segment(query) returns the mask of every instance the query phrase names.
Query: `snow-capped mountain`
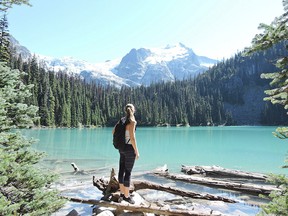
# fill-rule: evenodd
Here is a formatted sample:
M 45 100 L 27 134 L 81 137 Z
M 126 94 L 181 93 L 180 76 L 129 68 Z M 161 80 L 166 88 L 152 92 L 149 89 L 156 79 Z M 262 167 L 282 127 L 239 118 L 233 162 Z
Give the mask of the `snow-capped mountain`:
M 106 85 L 113 85 L 118 87 L 125 86 L 139 86 L 141 85 L 148 86 L 152 83 L 180 80 L 195 76 L 203 72 L 213 65 L 217 63 L 217 60 L 209 59 L 211 58 L 196 55 L 193 50 L 180 43 L 173 46 L 167 46 L 164 48 L 147 48 L 133 49 L 121 59 L 117 59 L 100 63 L 89 63 L 85 61 L 76 59 L 69 57 L 57 58 L 40 55 L 35 54 L 43 66 L 43 63 L 47 69 L 55 72 L 62 71 L 69 73 L 80 74 L 86 81 L 95 82 Z M 16 43 L 15 47 L 21 47 L 21 50 L 16 52 L 20 54 L 24 49 L 26 53 L 28 52 L 16 40 L 11 43 Z
M 25 47 L 20 44 L 14 37 L 10 35 L 9 38 L 11 47 L 13 52 L 15 52 L 14 54 L 18 56 L 21 55 L 21 56 L 23 60 L 27 60 L 32 57 L 31 52 Z
M 217 61 L 206 57 L 201 57 L 196 55 L 193 50 L 180 43 L 173 46 L 167 46 L 164 48 L 151 48 L 149 49 L 141 48 L 137 50 L 133 48 L 127 55 L 123 57 L 119 65 L 114 68 L 113 72 L 118 76 L 123 78 L 128 79 L 140 85 L 150 85 L 151 83 L 163 81 L 165 82 L 170 81 L 180 80 L 195 76 L 204 71 L 210 66 L 217 63 Z

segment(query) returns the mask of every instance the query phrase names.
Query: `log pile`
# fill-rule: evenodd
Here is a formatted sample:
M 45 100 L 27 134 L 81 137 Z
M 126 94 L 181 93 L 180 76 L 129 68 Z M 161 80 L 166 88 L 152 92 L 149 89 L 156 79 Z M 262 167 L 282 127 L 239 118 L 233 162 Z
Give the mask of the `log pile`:
M 169 179 L 191 183 L 197 184 L 204 185 L 217 188 L 227 189 L 239 191 L 250 194 L 255 195 L 263 194 L 266 195 L 270 194 L 273 191 L 280 191 L 280 189 L 275 186 L 271 185 L 261 185 L 249 183 L 242 183 L 216 179 L 204 177 L 195 176 L 191 176 L 166 173 L 160 173 L 158 172 L 154 174 L 156 174 L 164 177 Z
M 190 191 L 185 190 L 166 186 L 163 185 L 150 182 L 137 180 L 134 180 L 132 183 L 131 192 L 143 189 L 149 189 L 153 190 L 164 191 L 172 194 L 181 196 L 182 197 L 187 197 L 197 199 L 202 199 L 214 201 L 221 201 L 229 203 L 236 203 L 236 201 L 231 199 L 219 196 L 215 196 L 210 194 L 201 194 Z M 102 178 L 98 179 L 97 180 L 94 176 L 93 178 L 93 185 L 99 189 L 99 190 L 103 191 L 104 199 L 107 200 L 107 198 L 112 201 L 117 199 L 111 197 L 116 190 L 115 191 L 114 188 L 117 188 L 118 183 L 117 181 L 117 185 L 114 185 L 114 182 L 111 184 L 111 180 L 108 184 L 108 181 Z M 107 189 L 109 184 L 112 186 L 109 186 L 114 189 L 109 192 Z
M 274 191 L 279 190 L 276 186 L 264 184 L 264 180 L 268 177 L 262 174 L 243 172 L 242 171 L 225 169 L 217 166 L 182 166 L 181 171 L 186 174 L 173 174 L 169 173 L 167 168 L 153 172 L 156 175 L 177 181 L 183 181 L 195 184 L 199 184 L 217 188 L 221 188 L 238 191 L 249 194 L 257 195 L 262 194 L 266 195 Z M 99 178 L 93 177 L 93 185 L 102 191 L 103 196 L 101 200 L 85 199 L 65 197 L 71 201 L 92 204 L 98 206 L 109 207 L 113 207 L 117 213 L 125 211 L 153 213 L 157 215 L 224 215 L 217 212 L 200 210 L 196 210 L 193 208 L 188 210 L 178 209 L 171 209 L 166 207 L 160 206 L 155 203 L 150 203 L 146 201 L 132 205 L 124 203 L 119 203 L 118 200 L 120 195 L 119 190 L 119 184 L 116 178 L 114 169 L 112 169 L 109 179 Z M 130 193 L 140 190 L 145 189 L 161 191 L 180 196 L 195 199 L 200 199 L 212 201 L 219 201 L 227 203 L 236 203 L 236 201 L 225 197 L 217 196 L 210 194 L 202 194 L 186 190 L 155 183 L 142 180 L 134 180 L 130 189 Z M 247 183 L 248 178 L 263 182 L 260 184 Z M 234 182 L 233 177 L 239 181 L 239 178 L 244 180 L 241 182 Z
M 114 168 L 112 169 L 110 179 L 98 178 L 93 177 L 93 185 L 103 192 L 102 201 L 77 199 L 79 202 L 83 202 L 91 204 L 99 205 L 107 207 L 115 207 L 117 212 L 125 210 L 129 210 L 135 212 L 140 212 L 152 213 L 162 215 L 221 215 L 220 213 L 211 211 L 207 212 L 207 209 L 205 212 L 197 210 L 181 210 L 169 209 L 158 206 L 155 203 L 151 204 L 147 202 L 141 203 L 141 205 L 125 205 L 117 202 L 119 198 L 119 192 L 117 192 L 119 188 L 119 184 L 115 176 Z M 215 196 L 210 194 L 201 194 L 190 191 L 180 189 L 166 186 L 146 181 L 134 180 L 130 189 L 130 193 L 138 190 L 147 189 L 163 191 L 176 195 L 183 197 L 187 197 L 195 199 L 202 199 L 214 201 L 221 201 L 229 203 L 235 203 L 236 201 L 231 199 L 219 196 Z M 72 201 L 78 201 L 74 197 Z
M 270 185 L 265 183 L 267 176 L 262 174 L 249 172 L 244 172 L 239 170 L 235 170 L 227 169 L 217 166 L 186 166 L 182 165 L 181 172 L 185 172 L 185 175 L 177 174 L 172 174 L 168 172 L 154 172 L 154 174 L 162 176 L 169 179 L 186 182 L 194 184 L 198 184 L 212 187 L 233 190 L 238 191 L 249 194 L 256 195 L 262 194 L 267 195 L 274 191 L 279 191 L 281 190 L 274 185 Z M 258 180 L 262 183 L 258 184 L 248 182 L 252 179 L 253 180 Z

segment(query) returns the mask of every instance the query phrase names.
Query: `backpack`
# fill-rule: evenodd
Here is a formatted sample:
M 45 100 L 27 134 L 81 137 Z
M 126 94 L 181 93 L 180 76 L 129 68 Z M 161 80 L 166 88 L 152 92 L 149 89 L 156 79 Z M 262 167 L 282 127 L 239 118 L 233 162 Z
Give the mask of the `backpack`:
M 115 148 L 119 150 L 123 150 L 125 146 L 126 142 L 125 141 L 125 132 L 127 123 L 126 118 L 127 117 L 123 117 L 116 123 L 113 136 L 113 144 Z

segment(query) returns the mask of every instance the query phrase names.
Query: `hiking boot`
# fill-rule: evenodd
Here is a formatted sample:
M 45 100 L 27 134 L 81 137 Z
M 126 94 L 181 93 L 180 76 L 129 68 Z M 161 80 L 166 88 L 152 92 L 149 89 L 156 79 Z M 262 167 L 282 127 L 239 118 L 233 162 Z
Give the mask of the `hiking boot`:
M 129 196 L 127 199 L 124 195 L 123 200 L 131 204 L 135 204 L 135 201 Z

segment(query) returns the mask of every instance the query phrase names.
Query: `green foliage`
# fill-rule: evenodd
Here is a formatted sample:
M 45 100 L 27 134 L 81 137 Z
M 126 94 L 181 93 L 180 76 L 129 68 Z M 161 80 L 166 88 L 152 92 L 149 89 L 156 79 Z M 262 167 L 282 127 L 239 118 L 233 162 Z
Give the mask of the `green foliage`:
M 270 175 L 268 181 L 276 185 L 277 185 L 280 190 L 279 191 L 275 191 L 269 194 L 269 198 L 273 201 L 267 204 L 262 206 L 262 211 L 258 214 L 261 215 L 280 215 L 287 216 L 288 214 L 288 178 L 284 175 Z
M 8 23 L 7 18 L 5 13 L 2 18 L 0 20 L 0 62 L 6 62 L 7 64 L 10 63 L 10 45 L 8 27 Z
M 39 107 L 40 124 L 44 126 L 76 127 L 80 126 L 101 125 L 114 125 L 117 119 L 123 115 L 123 108 L 127 102 L 133 102 L 137 107 L 137 118 L 139 125 L 149 125 L 153 126 L 160 124 L 207 125 L 208 122 L 212 124 L 221 124 L 225 123 L 227 114 L 224 112 L 221 100 L 217 100 L 220 92 L 214 91 L 202 96 L 195 86 L 195 82 L 191 80 L 180 82 L 155 84 L 148 87 L 128 88 L 124 87 L 120 89 L 110 86 L 105 87 L 94 83 L 86 83 L 78 76 L 69 76 L 64 72 L 56 72 L 51 71 L 45 72 L 33 57 L 30 61 L 21 63 L 23 64 L 18 66 L 24 70 L 28 75 L 24 82 L 29 85 L 33 84 L 32 94 L 28 101 L 28 103 Z M 201 89 L 204 88 L 205 83 L 201 83 Z M 214 113 L 218 114 L 214 119 Z
M 1 165 L 1 175 L 0 182 L 1 186 L 0 193 L 1 199 L 6 206 L 0 210 L 0 215 L 11 215 L 15 213 L 38 215 L 45 213 L 47 214 L 53 212 L 59 208 L 63 202 L 57 197 L 56 191 L 48 190 L 48 186 L 54 181 L 56 176 L 44 173 L 39 169 L 35 168 L 34 165 L 43 157 L 42 153 L 35 152 L 29 148 L 33 142 L 33 140 L 27 140 L 19 133 L 1 133 L 1 153 L 0 157 Z
M 16 132 L 12 129 L 30 127 L 37 118 L 37 107 L 32 105 L 28 105 L 24 102 L 32 94 L 28 91 L 34 86 L 25 86 L 21 80 L 22 73 L 17 70 L 12 70 L 0 62 L 0 152 L 0 215 L 37 215 L 50 214 L 60 208 L 63 204 L 63 200 L 58 197 L 58 192 L 49 188 L 55 179 L 55 175 L 41 170 L 35 166 L 40 160 L 44 156 L 43 153 L 36 152 L 31 149 L 31 145 L 35 142 L 33 140 L 25 138 L 20 132 Z
M 260 72 L 264 70 L 276 70 L 275 66 L 268 61 L 283 51 L 279 45 L 266 52 L 263 52 L 244 58 L 239 54 L 233 58 L 219 63 L 207 72 L 193 79 L 178 81 L 171 83 L 160 83 L 145 87 L 130 88 L 124 87 L 120 89 L 110 86 L 105 87 L 92 82 L 87 83 L 78 76 L 73 76 L 69 75 L 64 72 L 45 71 L 34 57 L 27 62 L 23 62 L 20 57 L 13 61 L 23 63 L 16 66 L 26 72 L 27 76 L 23 81 L 28 85 L 33 84 L 31 91 L 32 95 L 27 102 L 39 107 L 39 115 L 42 119 L 34 123 L 45 126 L 52 127 L 56 126 L 63 127 L 75 127 L 99 125 L 112 126 L 123 113 L 123 108 L 127 102 L 133 102 L 137 108 L 136 114 L 139 125 L 149 126 L 164 125 L 230 125 L 237 124 L 234 119 L 235 114 L 230 111 L 226 111 L 224 104 L 232 104 L 232 106 L 240 106 L 244 104 L 244 97 L 245 89 L 255 86 L 262 89 L 269 83 L 260 79 Z M 284 112 L 275 112 L 276 108 L 268 105 L 263 113 L 262 120 L 265 124 L 273 125 L 287 122 L 288 118 Z
M 0 132 L 4 132 L 13 128 L 25 128 L 33 125 L 33 121 L 37 120 L 39 118 L 35 115 L 38 109 L 36 106 L 30 105 L 30 106 L 25 103 L 25 99 L 26 99 L 31 95 L 29 91 L 32 87 L 31 85 L 24 85 L 20 80 L 24 73 L 21 73 L 17 70 L 10 70 L 4 63 L 0 63 L 0 103 L 2 104 L 0 114 L 2 114 L 0 117 Z
M 281 139 L 287 139 L 288 137 L 288 128 L 286 127 L 278 127 L 276 130 L 276 132 L 273 132 L 273 135 Z
M 263 33 L 256 35 L 252 42 L 252 47 L 246 50 L 246 53 L 249 54 L 261 50 L 265 50 L 280 42 L 284 42 L 284 47 L 288 48 L 287 40 L 288 42 L 288 25 L 287 27 L 288 19 L 288 12 L 287 8 L 288 2 L 287 0 L 283 0 L 283 6 L 286 11 L 283 15 L 277 18 L 269 25 L 264 24 L 260 24 L 259 29 L 263 31 Z M 285 109 L 288 109 L 288 56 L 280 56 L 275 64 L 280 71 L 271 73 L 262 74 L 261 77 L 267 79 L 273 79 L 270 83 L 275 88 L 270 90 L 265 91 L 265 93 L 270 96 L 265 98 L 265 100 L 269 100 L 274 104 L 279 104 L 283 105 Z
M 264 31 L 263 33 L 256 35 L 252 42 L 252 47 L 246 51 L 248 55 L 256 51 L 261 50 L 265 50 L 270 47 L 281 42 L 285 41 L 285 48 L 288 49 L 287 40 L 288 42 L 288 0 L 283 0 L 283 4 L 285 12 L 283 15 L 275 19 L 270 25 L 260 24 L 259 28 Z M 273 80 L 269 83 L 275 88 L 264 92 L 269 96 L 264 99 L 272 102 L 272 104 L 279 104 L 285 107 L 283 108 L 288 110 L 288 56 L 280 56 L 275 64 L 279 70 L 277 72 L 265 74 L 262 74 L 262 78 L 269 79 Z M 263 206 L 260 215 L 288 215 L 288 178 L 284 175 L 280 176 L 272 176 L 269 181 L 279 186 L 280 190 L 281 191 L 273 192 L 268 196 L 271 198 L 271 202 Z M 284 139 L 288 138 L 288 128 L 282 127 L 284 128 L 277 128 L 276 132 L 274 132 L 274 135 L 279 138 Z M 282 167 L 287 168 L 287 165 Z
M 31 6 L 29 2 L 29 0 L 1 0 L 0 3 L 0 11 L 7 11 L 7 9 L 12 8 L 13 5 L 19 5 L 23 4 Z

